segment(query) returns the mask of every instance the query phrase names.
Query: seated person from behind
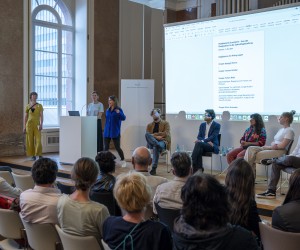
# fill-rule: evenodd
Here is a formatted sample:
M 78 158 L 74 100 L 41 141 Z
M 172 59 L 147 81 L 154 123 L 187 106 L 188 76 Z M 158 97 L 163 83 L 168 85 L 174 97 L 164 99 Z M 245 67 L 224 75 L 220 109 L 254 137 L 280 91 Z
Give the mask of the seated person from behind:
M 35 183 L 35 187 L 33 189 L 29 189 L 20 194 L 20 206 L 21 210 L 20 215 L 23 220 L 27 222 L 33 223 L 37 223 L 41 224 L 46 223 L 58 224 L 57 209 L 56 209 L 58 200 L 61 195 L 60 190 L 55 187 L 55 182 L 58 170 L 58 167 L 56 162 L 48 158 L 41 158 L 34 162 L 31 170 L 33 179 Z
M 239 226 L 231 225 L 229 220 L 231 210 L 225 186 L 221 184 L 212 176 L 200 173 L 197 173 L 193 176 L 189 177 L 181 192 L 181 197 L 183 202 L 183 206 L 181 212 L 181 216 L 174 220 L 173 250 L 185 249 L 194 250 L 203 249 L 226 250 L 254 250 L 259 249 L 256 241 L 251 232 Z
M 152 110 L 150 114 L 153 118 L 153 122 L 152 122 L 147 125 L 145 137 L 147 142 L 147 146 L 148 148 L 153 149 L 153 155 L 152 168 L 150 172 L 151 175 L 156 175 L 156 170 L 158 163 L 159 154 L 161 153 L 165 153 L 166 149 L 170 149 L 171 140 L 170 127 L 169 123 L 166 121 L 162 120 L 160 116 L 161 114 L 161 110 L 157 108 Z
M 200 128 L 199 126 L 199 131 L 192 154 L 192 159 L 193 173 L 197 172 L 199 169 L 203 172 L 204 170 L 202 160 L 202 156 L 207 152 L 212 152 L 218 154 L 219 152 L 219 146 L 218 137 L 220 130 L 220 124 L 212 120 L 215 118 L 215 113 L 213 109 L 208 109 L 206 110 L 205 111 L 205 119 L 204 117 L 205 122 L 201 123 Z
M 151 250 L 155 249 L 168 250 L 172 250 L 172 243 L 171 234 L 167 226 L 159 222 L 144 219 L 145 208 L 149 203 L 151 196 L 151 187 L 147 184 L 145 176 L 144 176 L 136 172 L 129 172 L 129 173 L 118 176 L 116 184 L 114 188 L 114 195 L 119 205 L 125 212 L 124 217 L 118 217 L 112 216 L 106 219 L 103 225 L 103 239 L 111 249 L 136 249 Z
M 116 157 L 109 151 L 100 151 L 102 152 L 98 152 L 97 157 L 96 155 L 95 160 L 98 164 L 100 169 L 100 172 L 95 184 L 92 186 L 91 191 L 94 192 L 101 192 L 103 191 L 112 192 L 116 181 L 116 179 L 111 173 L 115 172 L 115 161 Z
M 71 172 L 71 177 L 73 181 L 74 179 L 76 191 L 70 195 L 62 195 L 58 201 L 57 208 L 59 223 L 64 232 L 78 236 L 94 236 L 100 244 L 102 236 L 102 226 L 104 221 L 109 215 L 108 209 L 104 205 L 90 200 L 89 195 L 91 186 L 95 183 L 99 172 L 99 167 L 95 161 L 86 157 L 84 157 L 77 160 L 74 165 Z
M 255 178 L 254 173 L 250 165 L 243 158 L 238 158 L 229 165 L 227 174 L 225 180 L 225 185 L 227 189 L 229 196 L 229 201 L 231 205 L 230 223 L 234 225 L 239 225 L 243 227 L 252 232 L 260 239 L 259 223 L 261 220 L 258 214 L 257 205 L 254 198 L 255 194 Z
M 11 186 L 4 178 L 0 177 L 0 195 L 4 195 L 10 197 L 15 198 L 19 197 L 22 191 L 21 189 Z M 12 172 L 11 168 L 6 166 L 0 166 L 0 171 L 5 171 Z
M 293 115 L 295 114 L 295 110 L 290 112 L 283 112 L 279 119 L 279 123 L 283 126 L 277 133 L 274 137 L 274 141 L 271 144 L 271 146 L 265 146 L 261 147 L 257 146 L 251 146 L 246 150 L 244 159 L 248 162 L 253 169 L 254 173 L 256 170 L 256 163 L 260 163 L 264 159 L 268 158 L 272 158 L 281 156 L 286 153 L 286 151 L 291 141 L 294 140 L 294 130 L 290 126 L 293 121 Z
M 289 182 L 289 189 L 287 193 L 284 201 L 282 205 L 278 207 L 273 210 L 272 219 L 272 226 L 277 229 L 289 232 L 300 233 L 300 216 L 299 212 L 300 208 L 300 169 L 296 169 L 291 176 Z
M 247 148 L 250 146 L 259 146 L 261 147 L 265 145 L 266 141 L 266 132 L 264 123 L 262 118 L 260 114 L 256 113 L 255 113 L 250 116 L 250 127 L 245 130 L 244 134 L 240 140 L 240 147 L 234 149 L 227 154 L 227 161 L 229 165 L 234 159 L 238 158 L 244 158 L 245 153 Z
M 272 160 L 268 161 L 272 163 L 271 174 L 268 185 L 268 190 L 262 193 L 255 195 L 259 198 L 262 198 L 275 199 L 276 197 L 277 184 L 278 184 L 280 177 L 281 170 L 283 170 L 286 168 L 293 168 L 297 169 L 300 168 L 300 135 L 298 139 L 297 145 L 291 154 L 287 156 L 283 156 L 277 159 Z
M 135 149 L 132 156 L 132 161 L 133 167 L 135 171 L 140 173 L 146 177 L 147 184 L 151 187 L 151 197 L 149 206 L 147 206 L 147 209 L 145 215 L 146 218 L 150 218 L 153 214 L 153 210 L 152 206 L 153 202 L 153 197 L 156 191 L 157 186 L 168 181 L 167 179 L 159 176 L 154 176 L 150 175 L 148 171 L 148 167 L 151 166 L 152 161 L 151 156 L 150 150 L 147 148 L 142 146 Z
M 157 187 L 156 192 L 153 199 L 153 211 L 156 215 L 157 213 L 155 206 L 156 202 L 161 208 L 174 209 L 182 209 L 181 190 L 182 188 L 188 178 L 192 173 L 191 163 L 191 159 L 188 153 L 184 152 L 174 152 L 171 158 L 172 172 L 174 176 L 175 176 L 173 180 L 162 184 Z

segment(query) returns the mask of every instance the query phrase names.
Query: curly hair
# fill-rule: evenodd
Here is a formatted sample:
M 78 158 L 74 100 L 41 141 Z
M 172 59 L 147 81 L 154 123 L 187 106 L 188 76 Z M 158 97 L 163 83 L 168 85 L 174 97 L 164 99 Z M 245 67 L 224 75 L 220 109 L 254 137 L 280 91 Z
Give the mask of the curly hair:
M 116 157 L 109 151 L 100 151 L 95 158 L 95 160 L 98 164 L 100 169 L 100 172 L 103 173 L 108 174 L 106 173 L 114 172 L 115 170 L 115 165 L 116 165 L 115 161 Z
M 181 193 L 181 198 L 183 202 L 183 206 L 181 212 L 182 216 L 186 223 L 192 226 L 197 230 L 207 230 L 224 227 L 229 221 L 230 205 L 228 200 L 228 196 L 225 187 L 216 180 L 213 176 L 205 174 L 197 174 L 188 178 L 187 182 L 183 187 Z
M 79 190 L 85 191 L 89 189 L 96 181 L 97 177 L 99 173 L 99 168 L 97 163 L 93 160 L 87 157 L 82 157 L 76 161 L 73 167 L 71 173 L 71 177 L 73 181 L 74 179 L 76 189 Z
M 56 162 L 49 158 L 41 158 L 34 162 L 34 163 L 31 170 L 33 179 L 36 184 L 51 184 L 55 182 L 58 170 L 58 167 Z
M 261 115 L 257 113 L 253 113 L 255 114 L 250 115 L 250 118 L 253 118 L 255 121 L 255 131 L 257 135 L 260 135 L 261 133 L 262 128 L 265 128 L 265 126 Z
M 283 203 L 283 205 L 292 201 L 299 200 L 300 200 L 300 169 L 296 169 L 291 176 L 289 182 L 289 189 L 286 195 L 285 199 Z
M 254 193 L 255 178 L 253 170 L 249 163 L 242 158 L 238 158 L 231 163 L 228 170 L 225 180 L 225 184 L 229 195 L 229 200 L 232 207 L 230 217 L 230 221 L 232 224 L 247 225 L 248 221 L 249 211 L 251 202 L 254 198 Z

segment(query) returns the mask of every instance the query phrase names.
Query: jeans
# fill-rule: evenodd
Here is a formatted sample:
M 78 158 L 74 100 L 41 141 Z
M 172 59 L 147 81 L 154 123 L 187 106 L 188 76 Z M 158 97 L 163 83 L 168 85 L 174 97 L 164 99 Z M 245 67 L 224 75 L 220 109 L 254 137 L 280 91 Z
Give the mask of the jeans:
M 277 185 L 279 181 L 280 177 L 280 174 L 281 170 L 286 168 L 289 167 L 296 168 L 294 169 L 300 168 L 300 157 L 292 156 L 286 156 L 283 160 L 280 158 L 274 162 L 273 161 L 271 173 L 271 177 L 268 185 L 268 189 L 275 191 L 276 191 Z
M 114 144 L 115 148 L 117 151 L 122 161 L 124 160 L 124 155 L 123 151 L 120 146 L 120 136 L 116 137 L 118 138 L 110 138 L 105 137 L 104 140 L 104 149 L 105 151 L 109 151 L 109 146 L 111 139 L 112 139 Z
M 193 169 L 193 173 L 197 172 L 200 168 L 201 169 L 203 170 L 203 166 L 202 157 L 204 153 L 209 152 L 213 152 L 214 150 L 214 148 L 209 144 L 205 142 L 196 142 L 192 154 L 192 161 Z
M 97 152 L 103 151 L 103 138 L 102 123 L 101 119 L 97 119 Z
M 158 164 L 159 155 L 162 151 L 166 149 L 166 145 L 164 141 L 159 141 L 156 139 L 155 139 L 153 135 L 147 132 L 145 135 L 145 136 L 147 143 L 147 147 L 151 149 L 153 149 L 153 154 L 152 169 L 156 169 Z

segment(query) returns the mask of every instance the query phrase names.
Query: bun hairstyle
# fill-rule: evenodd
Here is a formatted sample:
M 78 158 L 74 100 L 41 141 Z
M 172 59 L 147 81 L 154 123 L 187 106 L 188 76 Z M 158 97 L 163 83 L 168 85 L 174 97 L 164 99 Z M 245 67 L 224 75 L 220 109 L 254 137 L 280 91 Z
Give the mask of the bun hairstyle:
M 155 111 L 159 114 L 161 114 L 161 110 L 159 108 L 155 108 L 151 110 L 150 115 L 151 117 L 153 115 Z
M 295 110 L 291 110 L 290 112 L 284 112 L 283 111 L 282 116 L 288 118 L 288 121 L 290 125 L 293 121 L 293 117 L 296 112 Z
M 71 173 L 71 177 L 75 182 L 75 186 L 77 190 L 87 191 L 96 181 L 97 177 L 99 173 L 99 168 L 96 162 L 93 160 L 87 157 L 82 157 L 76 161 L 72 169 Z
M 213 109 L 208 109 L 204 111 L 209 114 L 212 119 L 216 118 L 215 117 L 215 113 Z

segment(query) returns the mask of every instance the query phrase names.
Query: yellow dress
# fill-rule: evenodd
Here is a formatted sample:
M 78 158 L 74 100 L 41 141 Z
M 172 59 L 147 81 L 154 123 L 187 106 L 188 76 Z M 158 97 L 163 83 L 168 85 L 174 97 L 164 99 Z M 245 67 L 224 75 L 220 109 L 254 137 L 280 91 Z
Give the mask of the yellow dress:
M 27 156 L 42 156 L 41 132 L 39 129 L 41 112 L 43 112 L 43 107 L 41 104 L 37 103 L 34 107 L 35 109 L 33 113 L 31 109 L 30 110 L 31 105 L 29 103 L 26 107 L 26 108 L 25 112 L 27 113 L 28 118 L 26 124 L 26 152 Z

